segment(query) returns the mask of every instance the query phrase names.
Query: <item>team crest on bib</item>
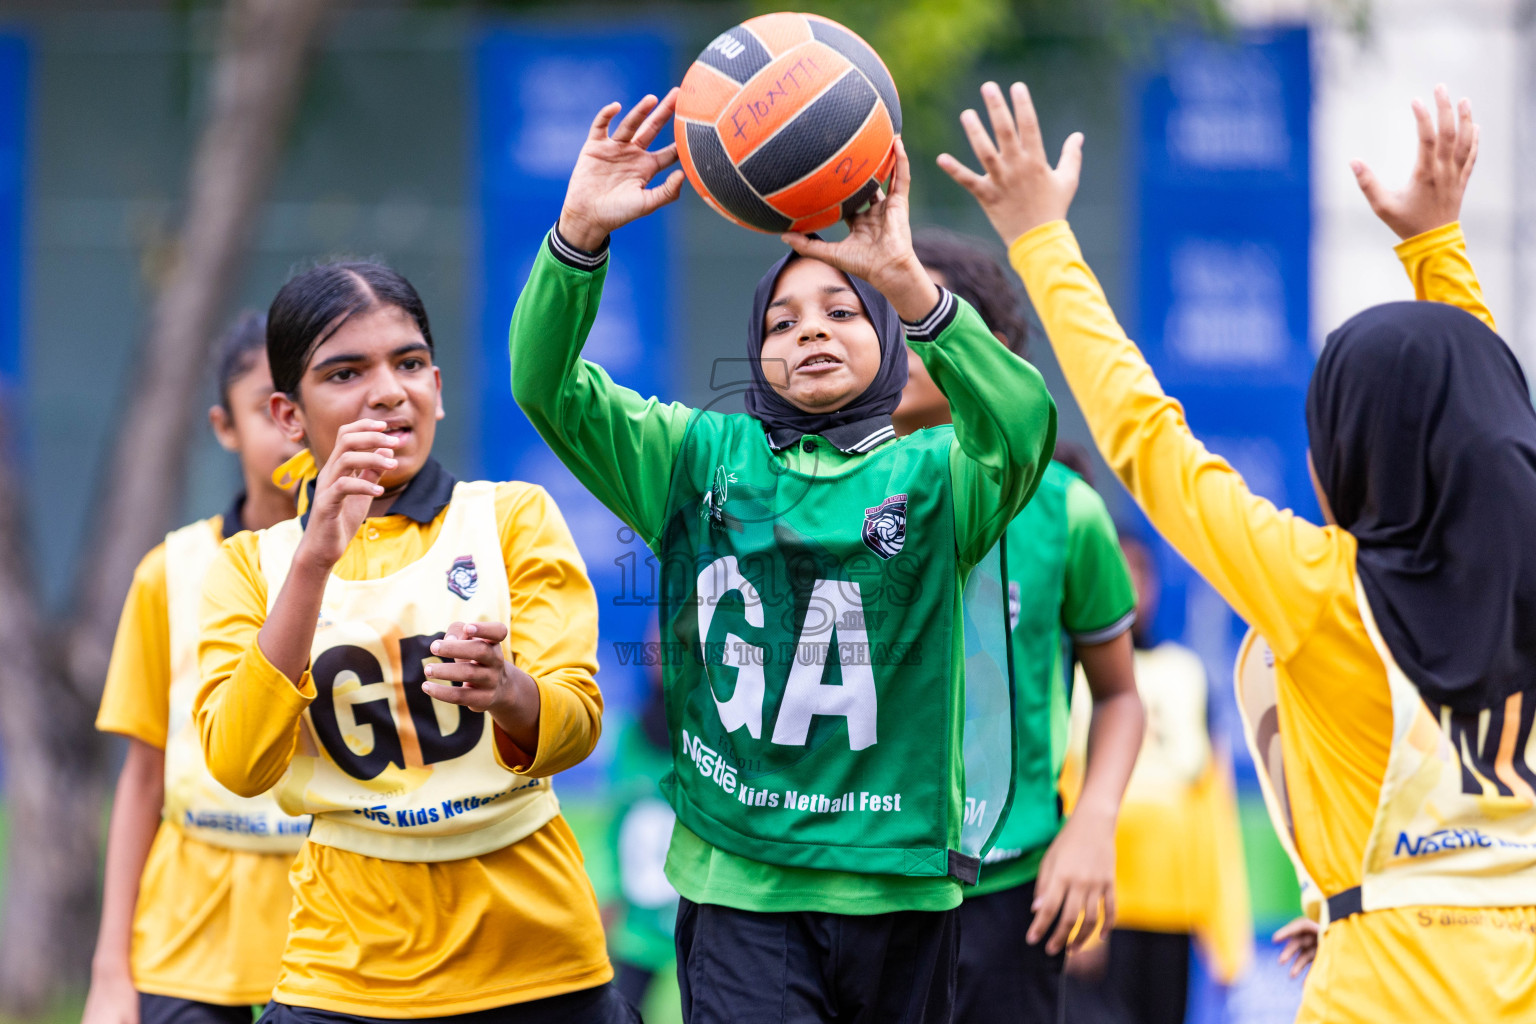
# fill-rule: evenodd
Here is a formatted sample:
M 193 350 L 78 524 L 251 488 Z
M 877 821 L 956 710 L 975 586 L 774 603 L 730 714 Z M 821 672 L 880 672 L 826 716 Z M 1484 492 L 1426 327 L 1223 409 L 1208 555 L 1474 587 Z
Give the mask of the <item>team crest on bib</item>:
M 447 572 L 447 586 L 450 592 L 467 601 L 475 594 L 478 584 L 478 576 L 473 557 L 469 555 L 456 557 Z
M 901 493 L 887 498 L 876 507 L 866 509 L 862 537 L 867 546 L 882 559 L 890 559 L 900 552 L 905 541 L 907 494 Z
M 701 516 L 709 521 L 712 527 L 727 528 L 730 524 L 726 521 L 725 506 L 728 495 L 729 484 L 737 479 L 734 474 L 729 472 L 721 464 L 717 469 L 711 488 L 703 498 L 700 511 Z

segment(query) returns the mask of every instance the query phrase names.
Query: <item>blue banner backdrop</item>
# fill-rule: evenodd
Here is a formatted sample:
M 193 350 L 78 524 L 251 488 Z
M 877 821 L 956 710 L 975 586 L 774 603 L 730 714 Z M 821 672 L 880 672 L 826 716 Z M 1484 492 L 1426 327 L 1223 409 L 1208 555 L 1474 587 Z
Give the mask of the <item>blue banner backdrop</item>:
M 1183 404 L 1191 427 L 1210 449 L 1228 459 L 1258 494 L 1320 522 L 1306 466 L 1305 391 L 1315 357 L 1309 342 L 1311 198 L 1310 189 L 1311 76 L 1308 32 L 1298 28 L 1240 35 L 1229 41 L 1175 36 L 1162 50 L 1160 62 L 1131 80 L 1131 178 L 1136 187 L 1135 312 L 1127 321 L 1166 390 Z M 1155 543 L 1164 583 L 1156 634 L 1178 640 L 1200 653 L 1210 677 L 1212 726 L 1233 750 L 1244 789 L 1256 789 L 1232 694 L 1231 667 L 1245 625 L 1167 544 Z M 1281 921 L 1259 920 L 1253 968 L 1230 994 L 1218 990 L 1195 961 L 1188 1020 L 1196 1024 L 1278 1022 L 1293 1017 L 1301 988 L 1277 963 L 1266 933 Z
M 0 35 L 0 387 L 19 391 L 24 367 L 21 339 L 22 317 L 22 276 L 28 85 L 28 49 L 24 38 L 12 35 Z
M 542 442 L 510 394 L 507 334 L 514 305 L 544 236 L 557 219 L 572 166 L 597 110 L 614 99 L 628 107 L 648 92 L 662 95 L 672 82 L 672 46 L 664 35 L 641 31 L 591 32 L 516 28 L 487 31 L 477 46 L 477 87 L 481 226 L 480 471 L 484 478 L 526 480 L 547 488 L 559 505 L 585 559 L 599 598 L 601 684 L 609 711 L 632 708 L 648 683 L 635 655 L 656 613 L 644 545 L 576 481 Z M 623 384 L 645 394 L 670 398 L 676 329 L 673 313 L 673 210 L 667 209 L 628 226 L 615 235 L 601 308 L 583 354 Z M 573 788 L 597 783 L 603 767 L 595 757 L 562 777 L 562 786 Z M 670 142 L 670 127 L 656 145 Z
M 1169 393 L 1182 402 L 1196 436 L 1238 468 L 1256 492 L 1315 521 L 1318 514 L 1306 467 L 1305 392 L 1314 359 L 1309 343 L 1311 195 L 1309 122 L 1311 93 L 1308 32 L 1301 28 L 1243 35 L 1235 42 L 1180 37 L 1167 44 L 1161 65 L 1132 79 L 1132 177 L 1137 189 L 1134 335 Z M 1170 548 L 1160 546 L 1165 588 L 1157 623 L 1159 635 L 1180 639 L 1205 657 L 1217 703 L 1229 706 L 1231 661 L 1245 627 Z

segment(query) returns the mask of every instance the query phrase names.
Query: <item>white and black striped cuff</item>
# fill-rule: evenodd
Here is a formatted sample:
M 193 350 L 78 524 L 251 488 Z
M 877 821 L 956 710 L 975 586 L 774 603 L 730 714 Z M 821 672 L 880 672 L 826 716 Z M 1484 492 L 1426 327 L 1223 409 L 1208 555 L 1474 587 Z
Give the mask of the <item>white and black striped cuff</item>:
M 958 312 L 958 305 L 955 296 L 947 289 L 939 287 L 940 300 L 927 315 L 915 323 L 902 321 L 907 339 L 914 341 L 933 341 L 951 324 Z
M 549 249 L 554 257 L 561 262 L 576 269 L 590 271 L 596 270 L 608 259 L 610 239 L 606 237 L 599 248 L 595 251 L 580 250 L 562 237 L 556 225 L 550 232 L 548 238 Z
M 1133 609 L 1109 625 L 1099 629 L 1086 632 L 1072 634 L 1072 638 L 1075 644 L 1086 646 L 1092 646 L 1102 644 L 1113 640 L 1133 627 L 1136 617 Z

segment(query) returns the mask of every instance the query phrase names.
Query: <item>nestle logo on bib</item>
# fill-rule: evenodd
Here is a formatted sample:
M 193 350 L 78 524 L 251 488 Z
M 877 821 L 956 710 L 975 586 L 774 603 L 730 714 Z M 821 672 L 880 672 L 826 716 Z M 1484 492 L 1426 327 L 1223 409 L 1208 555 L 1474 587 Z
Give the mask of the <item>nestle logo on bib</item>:
M 478 576 L 473 557 L 468 555 L 456 557 L 447 573 L 447 586 L 450 591 L 460 598 L 467 601 L 475 594 L 478 583 Z
M 862 537 L 867 546 L 882 559 L 890 559 L 900 552 L 905 540 L 907 494 L 903 493 L 886 498 L 878 507 L 866 509 Z

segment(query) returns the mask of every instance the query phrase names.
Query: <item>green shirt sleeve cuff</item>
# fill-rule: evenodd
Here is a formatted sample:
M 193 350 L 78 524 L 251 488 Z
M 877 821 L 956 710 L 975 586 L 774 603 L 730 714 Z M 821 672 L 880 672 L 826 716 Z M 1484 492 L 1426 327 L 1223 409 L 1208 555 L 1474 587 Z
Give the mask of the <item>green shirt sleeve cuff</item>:
M 936 340 L 954 321 L 958 313 L 959 304 L 954 294 L 942 287 L 938 287 L 939 299 L 934 308 L 918 322 L 902 321 L 907 341 L 930 342 Z
M 607 263 L 610 247 L 610 238 L 605 238 L 600 247 L 594 251 L 583 250 L 573 245 L 561 235 L 557 225 L 552 227 L 547 237 L 547 244 L 550 254 L 561 263 L 576 270 L 593 271 Z

